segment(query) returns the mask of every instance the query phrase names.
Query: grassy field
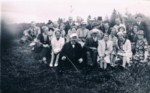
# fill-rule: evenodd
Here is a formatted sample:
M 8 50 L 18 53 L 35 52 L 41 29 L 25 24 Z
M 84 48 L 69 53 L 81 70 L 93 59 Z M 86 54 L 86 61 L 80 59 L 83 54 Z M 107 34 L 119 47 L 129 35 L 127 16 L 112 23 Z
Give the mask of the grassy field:
M 38 61 L 34 59 L 34 55 L 31 51 L 31 50 L 28 46 L 28 44 L 24 45 L 18 43 L 18 41 L 14 41 L 14 42 L 11 46 L 11 47 L 4 50 L 2 50 L 1 79 L 1 87 L 2 93 L 150 93 L 150 66 L 149 66 L 145 64 L 133 64 L 132 66 L 125 70 L 118 67 L 119 68 L 110 69 L 107 71 L 101 71 L 98 69 L 96 69 L 88 74 L 78 73 L 72 70 L 65 73 L 61 76 L 57 76 L 55 69 L 50 68 L 46 65 L 38 62 Z

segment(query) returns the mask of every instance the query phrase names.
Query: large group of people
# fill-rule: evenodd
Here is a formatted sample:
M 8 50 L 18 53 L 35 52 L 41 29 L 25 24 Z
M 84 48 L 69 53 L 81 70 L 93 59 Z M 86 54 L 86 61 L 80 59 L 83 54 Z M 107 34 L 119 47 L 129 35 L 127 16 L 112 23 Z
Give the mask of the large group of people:
M 119 17 L 115 19 L 115 24 L 111 27 L 109 20 L 102 20 L 102 17 L 99 17 L 95 20 L 93 20 L 89 17 L 86 22 L 81 18 L 75 21 L 71 17 L 66 21 L 60 18 L 57 22 L 53 22 L 49 19 L 48 23 L 41 27 L 38 27 L 35 22 L 31 22 L 31 27 L 23 32 L 24 34 L 20 41 L 24 43 L 29 42 L 30 42 L 30 46 L 32 50 L 33 51 L 38 55 L 38 59 L 39 61 L 49 65 L 49 67 L 58 67 L 61 71 L 65 68 L 73 68 L 78 69 L 82 68 L 83 64 L 84 66 L 93 67 L 91 68 L 99 67 L 105 70 L 109 64 L 112 67 L 119 65 L 125 68 L 132 65 L 133 62 L 144 63 L 148 63 L 150 59 L 149 40 L 149 32 L 147 28 L 145 23 L 142 20 L 142 16 L 138 15 L 135 17 L 136 21 L 137 22 L 128 28 L 126 25 Z

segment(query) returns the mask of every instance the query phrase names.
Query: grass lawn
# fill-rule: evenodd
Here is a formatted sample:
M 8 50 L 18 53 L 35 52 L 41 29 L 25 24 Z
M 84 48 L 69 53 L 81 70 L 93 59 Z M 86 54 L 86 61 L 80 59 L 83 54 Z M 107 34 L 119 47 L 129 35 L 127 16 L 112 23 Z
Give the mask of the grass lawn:
M 38 62 L 38 61 L 34 59 L 34 55 L 31 51 L 31 50 L 28 46 L 28 44 L 24 45 L 18 43 L 18 41 L 14 41 L 14 42 L 11 46 L 11 47 L 4 50 L 2 50 L 2 54 L 1 73 L 1 87 L 2 93 L 150 93 L 150 66 L 149 66 L 145 64 L 133 64 L 132 66 L 125 70 L 125 69 L 116 68 L 106 71 L 100 71 L 96 69 L 88 74 L 78 73 L 72 70 L 65 73 L 61 76 L 57 76 L 55 69 L 50 68 L 46 65 Z

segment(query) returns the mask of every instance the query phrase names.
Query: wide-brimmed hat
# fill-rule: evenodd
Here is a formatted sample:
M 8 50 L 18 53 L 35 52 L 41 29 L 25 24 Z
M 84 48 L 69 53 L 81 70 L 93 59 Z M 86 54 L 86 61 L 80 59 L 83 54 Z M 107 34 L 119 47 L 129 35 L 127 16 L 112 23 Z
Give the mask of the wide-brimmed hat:
M 137 33 L 137 35 L 144 35 L 144 31 L 143 30 L 139 30 Z

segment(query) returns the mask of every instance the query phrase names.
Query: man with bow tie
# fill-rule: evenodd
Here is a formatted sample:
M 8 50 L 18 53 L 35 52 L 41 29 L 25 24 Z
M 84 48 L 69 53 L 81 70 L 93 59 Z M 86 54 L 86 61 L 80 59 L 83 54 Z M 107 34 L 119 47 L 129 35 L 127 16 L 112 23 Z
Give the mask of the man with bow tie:
M 61 71 L 65 68 L 69 69 L 75 67 L 75 68 L 79 68 L 81 63 L 83 62 L 82 53 L 82 47 L 81 46 L 77 41 L 78 36 L 77 33 L 72 33 L 70 36 L 70 41 L 64 44 L 64 45 L 61 52 L 60 56 L 61 60 L 60 58 L 61 61 L 59 63 L 59 67 L 60 69 L 59 70 Z

